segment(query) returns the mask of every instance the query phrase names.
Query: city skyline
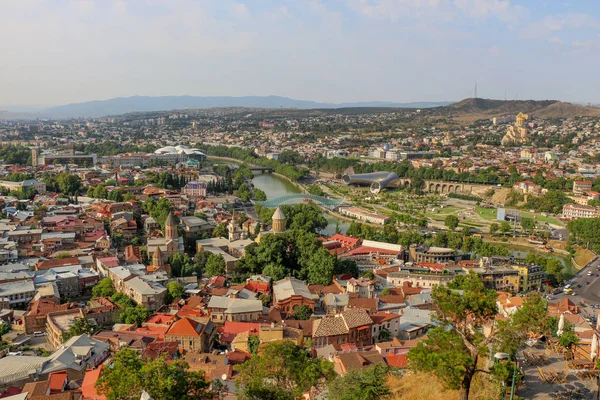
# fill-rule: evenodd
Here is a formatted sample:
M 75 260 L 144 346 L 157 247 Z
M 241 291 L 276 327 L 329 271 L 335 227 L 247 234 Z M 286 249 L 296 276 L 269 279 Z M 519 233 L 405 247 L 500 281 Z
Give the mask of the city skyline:
M 600 29 L 599 6 L 590 0 L 575 3 L 542 1 L 454 0 L 258 1 L 91 1 L 0 1 L 0 13 L 11 16 L 1 27 L 3 60 L 0 64 L 0 105 L 56 105 L 139 95 L 251 96 L 276 95 L 298 99 L 332 103 L 375 101 L 401 102 L 422 101 L 451 101 L 473 96 L 476 81 L 479 97 L 503 99 L 555 99 L 574 102 L 598 102 L 596 87 L 589 81 L 599 60 Z

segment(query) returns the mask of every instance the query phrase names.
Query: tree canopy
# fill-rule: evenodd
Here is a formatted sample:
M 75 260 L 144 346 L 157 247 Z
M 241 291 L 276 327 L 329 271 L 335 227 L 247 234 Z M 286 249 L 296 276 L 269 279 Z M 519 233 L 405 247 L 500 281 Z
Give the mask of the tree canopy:
M 387 367 L 376 364 L 364 370 L 355 370 L 338 377 L 329 383 L 328 388 L 328 400 L 375 400 L 383 398 L 391 393 L 390 389 L 386 385 Z
M 124 400 L 139 399 L 144 389 L 153 399 L 207 400 L 215 398 L 215 394 L 209 390 L 209 383 L 204 380 L 204 375 L 202 371 L 198 372 L 190 371 L 187 363 L 182 360 L 175 360 L 168 363 L 161 357 L 146 361 L 141 359 L 138 352 L 128 347 L 124 347 L 115 354 L 109 366 L 103 369 L 102 373 L 96 384 L 97 390 L 106 396 L 108 400 Z
M 468 400 L 472 380 L 476 373 L 493 374 L 493 371 L 487 370 L 480 361 L 489 355 L 491 346 L 514 353 L 523 344 L 528 332 L 542 329 L 544 317 L 546 312 L 545 305 L 538 297 L 525 302 L 521 310 L 505 323 L 495 324 L 497 294 L 494 290 L 485 288 L 479 277 L 475 274 L 458 276 L 446 286 L 440 286 L 433 289 L 432 298 L 436 314 L 437 326 L 429 330 L 426 339 L 421 341 L 409 353 L 409 368 L 434 373 L 449 388 L 461 390 L 461 400 Z M 490 330 L 486 337 L 482 332 L 486 324 Z
M 280 341 L 265 344 L 261 349 L 261 354 L 254 356 L 243 364 L 235 367 L 239 373 L 238 378 L 240 399 L 293 399 L 301 396 L 302 392 L 307 391 L 313 386 L 322 386 L 324 382 L 332 379 L 335 375 L 332 363 L 326 360 L 310 357 L 306 349 L 288 341 Z
M 115 290 L 113 286 L 110 278 L 103 278 L 92 288 L 92 292 L 93 298 L 102 297 L 110 297 L 115 294 Z

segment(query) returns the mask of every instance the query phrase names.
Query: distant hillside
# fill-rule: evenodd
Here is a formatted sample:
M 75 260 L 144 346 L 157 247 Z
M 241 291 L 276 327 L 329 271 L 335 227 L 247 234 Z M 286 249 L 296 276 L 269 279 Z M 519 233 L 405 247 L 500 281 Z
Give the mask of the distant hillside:
M 118 115 L 133 112 L 145 112 L 169 110 L 194 109 L 221 107 L 246 107 L 269 108 L 293 108 L 304 109 L 327 108 L 364 107 L 426 108 L 450 104 L 446 102 L 395 103 L 389 102 L 370 102 L 342 103 L 338 104 L 299 100 L 277 96 L 252 96 L 240 97 L 218 96 L 211 97 L 195 96 L 162 96 L 158 97 L 142 96 L 134 96 L 125 98 L 117 98 L 101 101 L 94 101 L 71 104 L 49 108 L 42 111 L 40 115 L 47 117 L 61 118 L 78 117 L 99 117 L 109 115 Z
M 480 119 L 513 115 L 523 112 L 539 118 L 568 118 L 578 116 L 600 116 L 600 109 L 593 108 L 554 100 L 499 100 L 476 98 L 469 98 L 449 105 L 437 108 L 433 110 L 433 115 L 440 115 L 451 116 L 460 121 L 474 121 Z
M 564 102 L 559 102 L 550 105 L 544 109 L 539 111 L 535 113 L 536 116 L 542 118 L 555 118 L 559 117 L 566 118 L 570 118 L 580 116 L 590 116 L 595 117 L 600 116 L 600 109 Z

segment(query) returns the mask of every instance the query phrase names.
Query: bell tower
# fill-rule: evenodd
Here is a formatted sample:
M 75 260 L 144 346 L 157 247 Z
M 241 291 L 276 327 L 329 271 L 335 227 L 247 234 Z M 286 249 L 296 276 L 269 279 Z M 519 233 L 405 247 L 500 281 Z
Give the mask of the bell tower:
M 169 212 L 165 222 L 164 235 L 167 241 L 177 239 L 178 237 L 177 227 L 175 223 L 174 218 L 171 212 Z

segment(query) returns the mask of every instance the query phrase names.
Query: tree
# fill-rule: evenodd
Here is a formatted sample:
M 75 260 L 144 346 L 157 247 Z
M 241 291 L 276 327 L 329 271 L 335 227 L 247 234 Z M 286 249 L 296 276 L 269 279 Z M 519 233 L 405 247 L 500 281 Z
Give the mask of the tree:
M 208 390 L 209 383 L 204 380 L 204 373 L 190 371 L 187 363 L 182 360 L 175 360 L 167 363 L 164 358 L 160 357 L 146 362 L 140 358 L 138 352 L 128 347 L 124 347 L 115 354 L 109 368 L 103 369 L 102 373 L 96 384 L 98 392 L 104 394 L 108 400 L 122 400 L 139 399 L 144 389 L 153 399 L 175 399 L 190 400 L 213 399 L 215 394 Z
M 453 231 L 457 228 L 459 224 L 459 220 L 457 216 L 453 214 L 450 214 L 446 216 L 444 220 L 444 224 L 449 230 Z
M 248 351 L 252 354 L 257 354 L 260 343 L 260 339 L 258 335 L 250 335 L 248 338 Z
M 376 364 L 364 370 L 356 370 L 350 371 L 344 375 L 338 377 L 329 383 L 328 388 L 328 400 L 374 400 L 384 398 L 391 394 L 390 390 L 386 385 L 387 368 L 382 365 Z
M 110 278 L 104 278 L 97 283 L 92 289 L 92 299 L 99 297 L 108 297 L 112 296 L 115 292 L 112 282 Z
M 174 281 L 167 283 L 167 291 L 169 298 L 174 300 L 175 299 L 183 297 L 185 293 L 185 289 L 184 286 L 179 283 L 175 281 Z
M 132 324 L 136 323 L 140 326 L 150 314 L 150 312 L 148 308 L 142 305 L 138 305 L 134 307 L 129 307 L 119 313 L 117 317 L 117 322 L 122 323 L 128 324 Z
M 99 185 L 94 189 L 93 196 L 95 198 L 102 199 L 106 199 L 108 195 L 108 193 L 104 185 Z
M 81 317 L 75 319 L 67 332 L 63 333 L 63 341 L 67 341 L 74 336 L 78 336 L 84 334 L 93 335 L 97 331 L 98 327 L 90 322 L 86 317 Z
M 361 224 L 357 222 L 351 222 L 346 232 L 346 235 L 354 237 L 360 237 L 362 229 L 361 228 Z
M 319 185 L 313 184 L 315 185 L 310 185 L 307 189 L 310 194 L 320 196 L 324 196 L 325 193 L 324 192 Z
M 228 236 L 228 232 L 226 224 L 217 224 L 213 230 L 212 235 L 214 237 L 226 237 Z
M 534 228 L 535 224 L 535 223 L 532 218 L 522 218 L 521 221 L 521 226 L 524 232 L 532 232 Z
M 375 279 L 375 275 L 374 274 L 371 270 L 367 270 L 362 273 L 361 276 L 367 278 L 371 280 Z
M 129 307 L 135 307 L 136 305 L 135 301 L 134 301 L 123 293 L 118 292 L 116 293 L 110 297 L 111 302 L 115 303 L 116 304 L 123 309 L 125 309 Z
M 381 293 L 381 295 L 386 296 L 386 295 L 390 295 L 390 289 L 387 287 L 383 289 Z
M 498 223 L 494 222 L 495 223 L 490 224 L 489 229 L 489 233 L 493 235 L 500 229 L 500 227 Z
M 296 229 L 308 232 L 316 233 L 327 227 L 328 223 L 320 209 L 316 206 L 312 204 L 299 204 L 294 206 L 284 205 L 280 207 L 286 217 L 288 228 L 292 230 Z
M 265 201 L 267 200 L 267 196 L 265 192 L 258 188 L 254 188 L 253 191 L 254 196 L 255 200 L 260 201 Z
M 304 391 L 308 391 L 313 386 L 319 386 L 324 381 L 331 380 L 335 375 L 332 363 L 326 360 L 310 357 L 305 348 L 297 345 L 290 341 L 279 341 L 265 344 L 261 348 L 261 354 L 254 356 L 243 364 L 237 366 L 240 395 L 241 399 L 292 399 L 301 396 Z
M 313 313 L 312 309 L 309 306 L 305 305 L 301 305 L 294 308 L 294 315 L 295 319 L 300 320 L 309 320 Z
M 307 270 L 308 279 L 311 284 L 329 285 L 336 267 L 336 258 L 330 254 L 327 248 L 321 247 L 311 256 Z
M 435 373 L 449 388 L 461 390 L 461 400 L 467 400 L 474 375 L 478 372 L 479 357 L 485 357 L 489 352 L 488 346 L 495 337 L 494 331 L 486 339 L 480 331 L 485 322 L 493 321 L 497 312 L 496 305 L 497 295 L 495 291 L 484 287 L 482 282 L 474 273 L 466 276 L 458 276 L 447 286 L 437 286 L 432 293 L 434 308 L 438 310 L 440 325 L 428 331 L 428 338 L 420 342 L 409 353 L 409 367 L 414 370 L 418 370 Z
M 10 330 L 11 329 L 9 324 L 3 321 L 3 322 L 0 323 L 0 341 L 2 340 L 2 336 L 8 333 Z
M 511 231 L 511 227 L 509 222 L 505 221 L 502 221 L 500 226 L 500 230 L 503 235 Z
M 268 293 L 261 293 L 258 297 L 259 301 L 260 299 L 264 307 L 268 307 L 271 303 L 271 295 Z
M 224 258 L 221 254 L 210 254 L 208 257 L 205 268 L 205 275 L 208 277 L 224 275 L 226 274 L 226 266 Z
M 69 195 L 74 195 L 74 196 L 78 195 L 81 187 L 81 180 L 78 176 L 69 174 L 65 171 L 57 176 L 57 182 L 60 189 L 62 193 Z

